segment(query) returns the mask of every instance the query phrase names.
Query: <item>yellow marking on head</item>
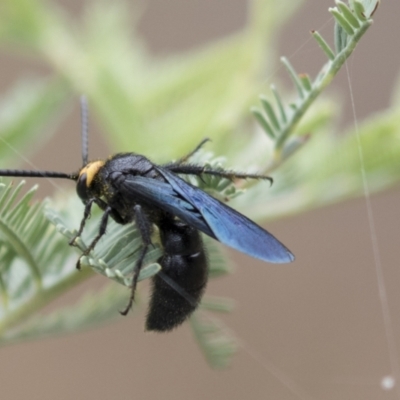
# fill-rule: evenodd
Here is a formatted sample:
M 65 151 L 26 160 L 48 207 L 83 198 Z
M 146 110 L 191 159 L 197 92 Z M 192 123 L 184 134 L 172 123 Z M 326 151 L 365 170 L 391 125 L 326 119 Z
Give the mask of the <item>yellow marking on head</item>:
M 89 187 L 93 179 L 100 169 L 104 164 L 104 161 L 95 161 L 89 163 L 79 171 L 79 178 L 82 174 L 86 174 L 86 186 Z

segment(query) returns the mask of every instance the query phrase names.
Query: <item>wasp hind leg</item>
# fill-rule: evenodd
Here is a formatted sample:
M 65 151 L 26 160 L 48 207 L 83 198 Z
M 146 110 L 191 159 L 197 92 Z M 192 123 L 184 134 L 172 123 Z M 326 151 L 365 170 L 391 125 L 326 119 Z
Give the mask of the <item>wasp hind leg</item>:
M 177 174 L 191 175 L 200 176 L 204 174 L 216 176 L 226 178 L 232 181 L 236 179 L 249 179 L 268 180 L 272 185 L 273 181 L 271 177 L 264 175 L 260 174 L 256 174 L 246 173 L 235 171 L 230 170 L 216 169 L 208 168 L 205 166 L 194 164 L 184 164 L 180 165 L 174 164 L 165 166 L 168 170 Z
M 183 157 L 174 162 L 162 165 L 162 166 L 170 171 L 178 174 L 195 175 L 201 177 L 202 174 L 206 174 L 226 178 L 230 180 L 241 179 L 255 179 L 268 180 L 272 185 L 273 181 L 271 177 L 260 174 L 245 173 L 229 170 L 207 168 L 206 166 L 195 164 L 188 164 L 187 161 L 206 144 L 211 139 L 205 138 L 197 145 L 195 149 Z

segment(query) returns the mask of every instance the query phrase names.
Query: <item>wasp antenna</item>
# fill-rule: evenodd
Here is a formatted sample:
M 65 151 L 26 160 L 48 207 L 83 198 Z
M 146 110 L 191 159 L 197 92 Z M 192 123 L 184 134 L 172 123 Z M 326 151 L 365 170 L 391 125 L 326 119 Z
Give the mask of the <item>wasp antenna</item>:
M 83 166 L 86 166 L 88 163 L 88 106 L 87 99 L 85 95 L 80 96 L 81 116 L 81 129 L 82 151 L 82 158 Z
M 17 177 L 27 177 L 50 178 L 60 178 L 64 179 L 77 180 L 77 174 L 69 174 L 61 172 L 47 171 L 20 170 L 16 170 L 10 169 L 4 170 L 0 169 L 0 176 Z

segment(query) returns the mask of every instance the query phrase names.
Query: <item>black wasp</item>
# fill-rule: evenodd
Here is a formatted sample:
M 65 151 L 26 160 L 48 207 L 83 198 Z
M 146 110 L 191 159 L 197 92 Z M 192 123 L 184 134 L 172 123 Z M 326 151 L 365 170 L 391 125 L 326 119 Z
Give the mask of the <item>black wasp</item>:
M 158 227 L 163 250 L 163 254 L 158 261 L 162 270 L 152 278 L 152 293 L 146 323 L 147 330 L 162 331 L 169 331 L 186 320 L 199 304 L 207 282 L 208 274 L 208 262 L 200 231 L 221 242 L 252 257 L 273 263 L 286 263 L 294 260 L 292 253 L 271 234 L 243 215 L 203 191 L 180 178 L 178 174 L 200 176 L 205 174 L 232 179 L 272 179 L 262 175 L 241 173 L 227 170 L 216 170 L 186 162 L 208 140 L 203 140 L 192 152 L 177 161 L 162 165 L 156 165 L 144 156 L 133 153 L 118 153 L 105 160 L 88 161 L 87 108 L 86 102 L 83 98 L 81 102 L 82 118 L 82 153 L 83 165 L 78 172 L 70 174 L 48 171 L 10 170 L 0 170 L 0 176 L 51 178 L 62 178 L 76 181 L 77 193 L 85 205 L 84 215 L 77 233 L 69 244 L 74 245 L 75 239 L 82 234 L 86 221 L 89 217 L 93 204 L 97 205 L 103 212 L 98 232 L 83 255 L 87 255 L 105 233 L 109 216 L 120 224 L 135 223 L 142 240 L 142 248 L 138 260 L 134 266 L 131 293 L 127 307 L 120 313 L 126 315 L 132 306 L 137 280 L 146 254 L 149 248 L 154 224 Z M 76 266 L 80 268 L 80 258 Z

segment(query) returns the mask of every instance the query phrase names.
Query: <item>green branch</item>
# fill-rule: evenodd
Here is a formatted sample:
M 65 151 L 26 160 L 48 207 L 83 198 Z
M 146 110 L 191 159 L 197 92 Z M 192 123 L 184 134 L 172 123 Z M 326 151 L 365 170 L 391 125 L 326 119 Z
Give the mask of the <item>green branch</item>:
M 353 1 L 354 9 L 337 0 L 338 7 L 330 9 L 336 21 L 336 37 L 341 37 L 340 41 L 336 40 L 336 53 L 317 31 L 311 33 L 328 58 L 328 62 L 324 65 L 312 83 L 306 74 L 299 75 L 287 59 L 283 56 L 281 60 L 298 92 L 298 98 L 288 106 L 284 106 L 275 88 L 271 87 L 279 110 L 280 116 L 275 112 L 271 103 L 262 95 L 261 100 L 264 111 L 252 107 L 253 113 L 268 136 L 274 140 L 275 149 L 273 163 L 266 168 L 268 171 L 276 167 L 295 150 L 292 143 L 288 143 L 288 139 L 296 130 L 300 121 L 306 112 L 325 88 L 330 84 L 337 73 L 352 53 L 361 38 L 372 24 L 372 19 L 366 16 L 366 12 L 361 1 Z M 294 146 L 299 147 L 303 145 L 304 141 L 298 141 Z

